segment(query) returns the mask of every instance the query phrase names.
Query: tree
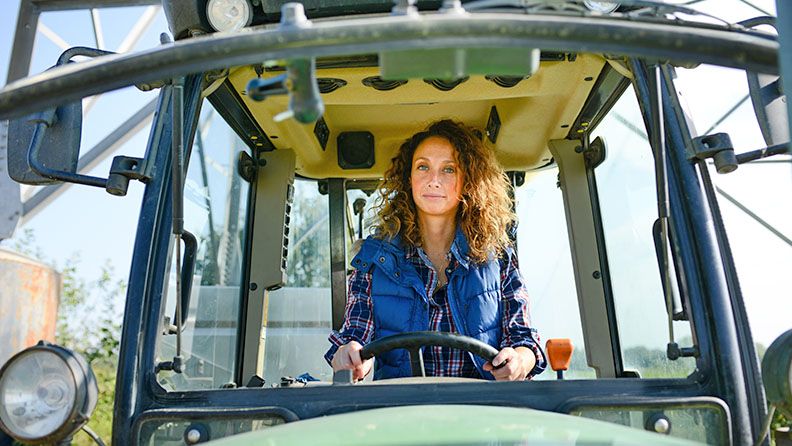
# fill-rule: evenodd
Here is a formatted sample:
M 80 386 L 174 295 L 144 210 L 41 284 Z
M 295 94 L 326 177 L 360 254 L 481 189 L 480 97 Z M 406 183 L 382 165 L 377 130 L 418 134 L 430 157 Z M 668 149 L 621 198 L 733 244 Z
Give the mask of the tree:
M 56 343 L 80 354 L 88 361 L 96 376 L 99 392 L 97 405 L 87 425 L 104 439 L 109 439 L 111 435 L 116 372 L 121 329 L 121 303 L 126 290 L 126 281 L 113 279 L 114 268 L 108 259 L 102 267 L 100 274 L 96 280 L 86 281 L 78 276 L 80 254 L 75 251 L 62 266 L 55 264 L 54 268 L 61 274 L 62 284 L 56 329 Z M 37 244 L 32 230 L 26 228 L 13 243 L 12 250 L 49 264 L 41 249 Z M 80 432 L 74 437 L 74 445 L 94 445 L 93 440 L 84 433 Z

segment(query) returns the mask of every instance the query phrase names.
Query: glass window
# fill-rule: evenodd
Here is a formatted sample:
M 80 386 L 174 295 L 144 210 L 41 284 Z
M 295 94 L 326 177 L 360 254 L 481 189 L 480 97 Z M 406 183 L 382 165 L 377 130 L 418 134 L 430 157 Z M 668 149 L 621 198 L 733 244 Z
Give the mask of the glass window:
M 644 378 L 661 377 L 686 377 L 695 369 L 695 358 L 681 358 L 675 361 L 667 360 L 666 349 L 669 339 L 667 314 L 652 232 L 653 225 L 658 216 L 653 157 L 642 117 L 634 91 L 630 86 L 594 131 L 591 138 L 602 137 L 607 144 L 606 159 L 595 170 L 602 219 L 624 368 L 636 371 Z M 675 339 L 682 348 L 692 346 L 691 326 L 685 321 L 677 321 L 673 326 Z
M 525 183 L 515 191 L 519 223 L 517 239 L 520 270 L 529 291 L 532 322 L 539 332 L 543 344 L 550 338 L 570 338 L 574 347 L 570 368 L 565 374 L 565 379 L 595 378 L 595 371 L 587 365 L 570 248 L 562 193 L 557 184 L 558 168 L 526 173 Z M 536 379 L 557 379 L 549 364 L 547 371 Z
M 792 219 L 792 203 L 777 191 L 792 191 L 792 160 L 789 156 L 779 155 L 742 164 L 732 173 L 723 175 L 710 168 L 710 172 L 732 252 L 753 336 L 760 357 L 774 339 L 790 327 L 789 318 L 777 309 L 787 307 L 792 286 Z M 737 154 L 766 147 L 748 93 L 748 86 L 745 72 L 734 69 L 702 65 L 694 69 L 677 69 L 676 86 L 686 103 L 698 134 L 728 133 Z
M 158 376 L 160 383 L 169 390 L 193 390 L 218 388 L 233 380 L 236 357 L 237 333 L 242 273 L 245 222 L 250 185 L 236 173 L 235 160 L 238 152 L 250 150 L 214 111 L 205 101 L 190 157 L 184 192 L 184 228 L 196 236 L 198 245 L 188 316 L 182 335 L 182 355 L 184 362 L 184 373 L 161 372 Z M 172 324 L 175 306 L 176 268 L 172 247 L 170 272 L 164 292 L 166 323 Z M 176 335 L 161 335 L 158 343 L 157 356 L 159 361 L 169 361 L 175 354 Z
M 347 195 L 349 231 L 351 234 L 347 240 L 363 240 L 373 233 L 373 226 L 376 222 L 376 207 L 379 197 L 379 191 L 366 190 L 355 188 L 354 183 L 347 182 Z M 354 248 L 348 251 L 348 261 L 358 252 Z M 368 184 L 359 186 L 360 187 L 372 187 Z
M 330 257 L 329 236 L 329 213 L 328 196 L 320 194 L 317 181 L 297 179 L 295 183 L 294 196 L 290 218 L 289 243 L 287 262 L 287 280 L 284 287 L 269 293 L 264 335 L 264 377 L 266 385 L 277 384 L 284 377 L 310 377 L 324 381 L 332 381 L 332 371 L 323 356 L 329 346 L 328 337 L 331 327 Z

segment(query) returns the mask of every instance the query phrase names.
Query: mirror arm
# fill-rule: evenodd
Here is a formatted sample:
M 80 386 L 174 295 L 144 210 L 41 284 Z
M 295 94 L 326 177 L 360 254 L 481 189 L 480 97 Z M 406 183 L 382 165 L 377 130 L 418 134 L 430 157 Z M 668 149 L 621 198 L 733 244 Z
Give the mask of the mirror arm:
M 785 154 L 792 155 L 792 151 L 788 144 L 784 143 L 757 150 L 752 151 L 736 155 L 737 164 L 741 164 L 772 156 Z
M 27 155 L 27 163 L 32 171 L 42 177 L 53 180 L 104 188 L 112 195 L 121 196 L 126 195 L 130 178 L 144 181 L 151 179 L 139 170 L 143 160 L 129 157 L 115 157 L 113 161 L 108 179 L 55 169 L 46 166 L 39 158 L 45 132 L 57 123 L 59 113 L 65 113 L 65 106 L 51 108 L 37 114 L 31 120 L 35 125 Z M 70 63 L 72 58 L 76 56 L 95 57 L 116 54 L 112 52 L 86 47 L 73 47 L 64 51 L 58 59 L 56 67 Z
M 95 57 L 117 54 L 118 53 L 87 47 L 78 46 L 66 49 L 59 57 L 57 63 L 58 66 L 71 62 L 71 59 L 76 56 Z
M 36 121 L 36 125 L 28 152 L 28 163 L 31 169 L 38 175 L 51 179 L 105 188 L 107 180 L 101 178 L 52 169 L 46 166 L 40 161 L 38 156 L 42 145 L 43 137 L 45 131 L 56 123 L 57 119 L 57 113 L 54 107 L 38 114 L 34 121 Z

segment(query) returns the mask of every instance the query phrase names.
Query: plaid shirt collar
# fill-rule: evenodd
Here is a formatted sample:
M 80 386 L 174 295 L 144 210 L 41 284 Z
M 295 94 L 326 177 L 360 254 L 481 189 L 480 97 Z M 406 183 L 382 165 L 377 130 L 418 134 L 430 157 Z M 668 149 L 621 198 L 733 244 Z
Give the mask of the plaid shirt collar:
M 461 265 L 467 269 L 469 266 L 470 260 L 467 255 L 469 246 L 465 237 L 460 227 L 457 227 L 454 239 L 451 246 L 450 251 L 451 256 Z M 410 260 L 414 257 L 419 256 L 419 248 L 403 241 L 399 238 L 398 243 L 402 248 L 405 255 L 405 259 Z

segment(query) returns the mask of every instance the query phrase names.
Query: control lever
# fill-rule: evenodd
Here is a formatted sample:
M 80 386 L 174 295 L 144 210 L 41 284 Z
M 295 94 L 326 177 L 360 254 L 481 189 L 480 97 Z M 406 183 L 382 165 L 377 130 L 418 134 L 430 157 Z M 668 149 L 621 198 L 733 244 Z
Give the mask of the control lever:
M 249 82 L 246 89 L 248 97 L 256 101 L 263 101 L 267 96 L 289 94 L 289 109 L 273 117 L 275 122 L 280 122 L 292 117 L 301 123 L 308 124 L 317 121 L 322 115 L 324 111 L 324 105 L 320 95 L 316 79 L 315 58 L 301 58 L 288 60 L 286 64 L 286 74 L 267 79 L 255 78 Z M 307 18 L 302 4 L 296 3 L 285 3 L 281 10 L 281 21 L 278 28 L 283 31 L 311 27 L 311 23 Z
M 357 198 L 353 204 L 353 208 L 354 212 L 358 217 L 358 238 L 363 240 L 363 221 L 364 213 L 366 202 L 366 200 L 362 198 Z
M 553 339 L 549 339 L 546 343 L 546 351 L 552 369 L 557 372 L 557 379 L 562 380 L 563 378 L 563 371 L 568 370 L 571 360 L 572 353 L 574 349 L 573 345 L 570 339 L 566 338 L 555 338 Z

